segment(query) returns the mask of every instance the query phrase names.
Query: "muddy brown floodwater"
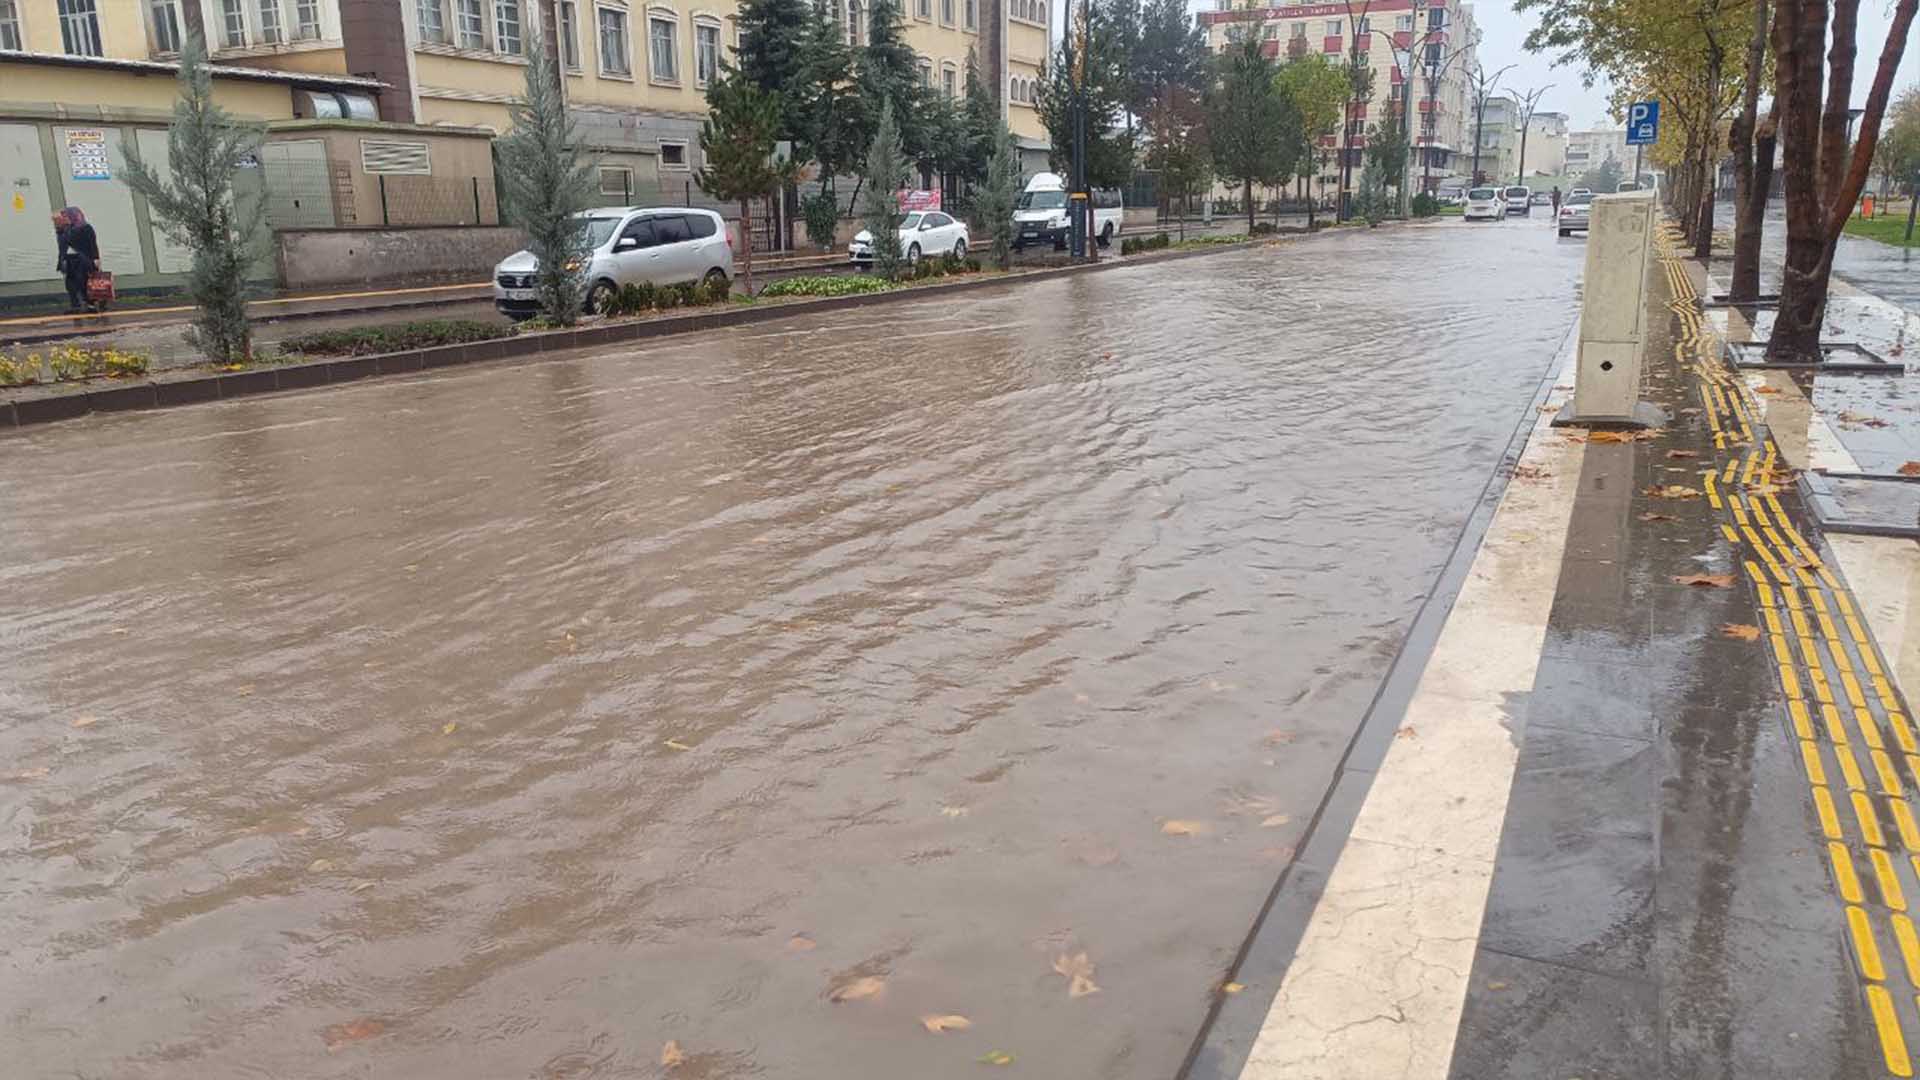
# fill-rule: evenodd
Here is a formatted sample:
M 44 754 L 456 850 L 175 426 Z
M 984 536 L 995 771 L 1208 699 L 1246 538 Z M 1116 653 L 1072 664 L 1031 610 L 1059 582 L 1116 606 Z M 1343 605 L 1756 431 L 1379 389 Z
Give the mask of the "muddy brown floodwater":
M 703 1077 L 885 1078 L 995 1075 L 982 1055 L 1010 1054 L 1005 1076 L 1169 1078 L 1468 512 L 1571 322 L 1582 244 L 1517 223 L 1387 230 L 661 341 L 646 348 L 27 429 L 0 439 L 0 1034 L 8 1077 Z M 934 1035 L 920 1018 L 949 1013 L 972 1026 Z

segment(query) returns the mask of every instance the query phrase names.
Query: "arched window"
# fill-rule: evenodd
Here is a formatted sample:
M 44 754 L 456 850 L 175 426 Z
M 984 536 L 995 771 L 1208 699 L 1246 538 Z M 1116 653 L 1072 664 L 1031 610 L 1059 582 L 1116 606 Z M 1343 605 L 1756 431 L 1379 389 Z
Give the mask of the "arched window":
M 859 47 L 863 42 L 863 10 L 860 0 L 847 0 L 847 42 L 850 47 Z

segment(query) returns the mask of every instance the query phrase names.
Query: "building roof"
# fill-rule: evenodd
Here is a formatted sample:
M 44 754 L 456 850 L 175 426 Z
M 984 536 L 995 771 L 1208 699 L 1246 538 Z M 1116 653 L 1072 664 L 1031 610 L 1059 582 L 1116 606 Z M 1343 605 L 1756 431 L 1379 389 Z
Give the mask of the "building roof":
M 208 71 L 217 78 L 279 83 L 294 86 L 373 91 L 388 89 L 388 85 L 378 80 L 352 76 L 209 64 Z M 180 66 L 179 62 L 81 56 L 21 51 L 0 51 L 0 63 L 31 63 L 99 70 L 125 71 L 134 73 L 176 75 Z

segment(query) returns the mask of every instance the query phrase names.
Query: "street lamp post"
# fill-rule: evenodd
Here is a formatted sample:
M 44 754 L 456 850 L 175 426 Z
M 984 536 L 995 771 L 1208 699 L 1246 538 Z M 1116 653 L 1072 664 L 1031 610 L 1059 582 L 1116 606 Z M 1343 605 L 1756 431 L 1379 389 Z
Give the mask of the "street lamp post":
M 1085 258 L 1090 227 L 1087 216 L 1090 210 L 1090 198 L 1088 194 L 1086 160 L 1087 151 L 1086 136 L 1087 95 L 1086 88 L 1086 56 L 1089 34 L 1090 0 L 1083 0 L 1077 15 L 1073 79 L 1075 88 L 1074 101 L 1074 150 L 1069 202 L 1071 237 L 1071 257 L 1076 260 Z
M 1531 118 L 1535 111 L 1538 102 L 1545 92 L 1553 87 L 1553 83 L 1546 86 L 1528 91 L 1523 95 L 1508 91 L 1508 97 L 1523 109 L 1517 173 L 1515 184 L 1525 185 L 1525 170 L 1524 166 L 1527 140 Z

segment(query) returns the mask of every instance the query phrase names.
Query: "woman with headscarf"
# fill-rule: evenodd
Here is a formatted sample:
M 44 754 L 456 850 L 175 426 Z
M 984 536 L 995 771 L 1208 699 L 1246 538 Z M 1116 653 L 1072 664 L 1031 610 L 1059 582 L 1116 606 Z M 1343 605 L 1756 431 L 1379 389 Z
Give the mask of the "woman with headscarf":
M 88 279 L 99 266 L 99 252 L 96 232 L 77 207 L 68 206 L 54 217 L 60 252 L 57 267 L 63 274 L 71 311 L 77 312 L 92 307 L 87 294 Z

